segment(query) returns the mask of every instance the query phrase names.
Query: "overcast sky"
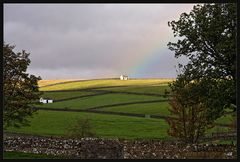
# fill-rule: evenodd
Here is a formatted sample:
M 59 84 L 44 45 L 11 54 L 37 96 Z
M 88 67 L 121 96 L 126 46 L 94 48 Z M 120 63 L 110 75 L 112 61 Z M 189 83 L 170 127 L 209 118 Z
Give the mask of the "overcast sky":
M 131 77 L 146 78 L 176 77 L 176 71 L 174 66 L 177 65 L 178 60 L 174 58 L 174 53 L 168 49 L 167 44 L 170 41 L 177 41 L 173 36 L 172 29 L 167 25 L 167 21 L 178 20 L 181 13 L 185 12 L 189 13 L 194 4 L 4 4 L 4 41 L 16 46 L 16 51 L 25 50 L 30 53 L 31 64 L 28 69 L 29 73 L 42 77 L 42 79 L 84 79 L 114 77 L 119 77 L 122 73 Z

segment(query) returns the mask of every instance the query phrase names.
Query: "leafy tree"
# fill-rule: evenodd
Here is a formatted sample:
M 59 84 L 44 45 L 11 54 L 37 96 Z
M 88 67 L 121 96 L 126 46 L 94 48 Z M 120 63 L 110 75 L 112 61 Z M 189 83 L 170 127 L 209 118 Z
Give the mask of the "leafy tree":
M 229 108 L 231 104 L 236 105 L 236 48 L 237 14 L 236 9 L 237 5 L 234 3 L 219 3 L 215 4 L 207 4 L 194 6 L 192 11 L 188 14 L 186 13 L 182 13 L 179 20 L 169 22 L 168 24 L 172 29 L 175 37 L 180 38 L 176 43 L 168 42 L 169 49 L 175 52 L 175 57 L 186 56 L 190 60 L 186 66 L 179 64 L 179 67 L 183 70 L 180 72 L 190 80 L 195 80 L 197 79 L 205 84 L 205 91 L 201 91 L 198 95 L 202 97 L 202 102 L 205 104 L 209 114 L 209 120 L 215 120 L 223 114 L 225 108 Z M 232 111 L 236 111 L 236 107 L 234 107 Z
M 67 136 L 73 138 L 77 138 L 90 137 L 94 137 L 95 135 L 95 134 L 92 129 L 92 127 L 90 123 L 89 118 L 80 118 L 82 119 L 77 119 L 75 123 L 71 125 L 69 129 L 68 128 Z
M 169 22 L 169 26 L 171 26 L 175 36 L 182 37 L 184 38 L 176 43 L 171 43 L 170 41 L 168 45 L 171 50 L 175 51 L 175 56 L 178 57 L 184 55 L 188 57 L 191 61 L 188 65 L 192 65 L 191 72 L 192 72 L 197 70 L 198 74 L 192 74 L 194 79 L 203 76 L 207 75 L 216 78 L 223 78 L 221 79 L 231 78 L 236 79 L 236 43 L 237 19 L 236 4 L 232 3 L 223 4 L 220 3 L 216 4 L 207 4 L 194 6 L 192 11 L 188 14 L 185 13 L 181 14 L 180 19 L 176 21 Z
M 202 91 L 204 91 L 206 87 L 202 83 L 201 81 L 197 80 L 193 81 L 186 79 L 184 75 L 183 76 L 179 76 L 178 80 L 172 83 L 170 86 L 172 90 L 172 96 L 170 102 L 171 108 L 170 106 L 169 110 L 172 116 L 167 119 L 168 124 L 170 125 L 170 129 L 168 130 L 168 134 L 181 140 L 188 143 L 197 143 L 200 137 L 204 136 L 206 130 L 214 126 L 213 120 L 208 120 L 208 113 L 206 107 L 206 105 L 202 103 L 202 97 L 198 95 Z
M 237 27 L 236 4 L 232 3 L 224 4 L 219 3 L 217 4 L 212 4 L 196 5 L 190 13 L 182 13 L 179 20 L 169 22 L 168 25 L 173 29 L 174 37 L 178 37 L 178 41 L 174 43 L 169 41 L 168 45 L 169 49 L 175 52 L 175 58 L 186 56 L 189 60 L 188 64 L 184 66 L 179 64 L 180 73 L 177 77 L 176 81 L 170 84 L 172 96 L 170 103 L 172 107 L 170 109 L 172 116 L 168 120 L 169 126 L 170 124 L 169 134 L 173 136 L 181 139 L 187 142 L 197 142 L 199 138 L 204 135 L 205 130 L 213 126 L 214 121 L 223 115 L 226 108 L 231 108 L 236 112 L 236 106 L 230 106 L 232 105 L 236 105 L 236 31 Z
M 31 62 L 29 58 L 28 58 L 30 54 L 24 51 L 15 53 L 14 50 L 15 46 L 12 46 L 4 43 L 3 48 L 3 92 L 4 98 L 3 103 L 4 101 L 3 107 L 4 105 L 3 114 L 3 123 L 4 129 L 10 126 L 18 127 L 29 124 L 27 117 L 31 116 L 34 111 L 31 106 L 35 102 L 39 99 L 41 94 L 38 89 L 38 81 L 42 78 L 26 73 L 27 68 Z

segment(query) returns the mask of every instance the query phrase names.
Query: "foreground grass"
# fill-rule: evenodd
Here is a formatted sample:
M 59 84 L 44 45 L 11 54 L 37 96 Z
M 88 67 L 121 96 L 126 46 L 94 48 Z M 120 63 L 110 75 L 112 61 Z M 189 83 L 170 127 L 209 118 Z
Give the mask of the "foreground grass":
M 108 79 L 104 79 L 100 80 L 89 80 L 76 82 L 61 84 L 44 87 L 43 87 L 39 89 L 43 91 L 54 90 L 62 90 L 79 89 L 93 88 L 102 87 L 121 86 L 136 86 L 155 85 L 164 84 L 174 81 L 171 79 L 138 79 L 126 80 Z
M 98 114 L 88 113 L 62 112 L 48 111 L 43 111 L 39 110 L 37 115 L 36 113 L 31 120 L 31 125 L 26 127 L 18 128 L 10 128 L 6 131 L 10 132 L 23 133 L 36 135 L 57 136 L 65 136 L 68 132 L 71 125 L 76 122 L 76 119 L 89 118 L 90 122 L 97 137 L 108 138 L 113 138 L 136 139 L 168 139 L 170 138 L 167 134 L 168 125 L 164 120 L 160 119 L 150 119 L 134 117 L 119 116 L 111 115 Z
M 236 145 L 237 144 L 237 140 L 213 140 L 215 141 L 212 141 L 208 142 L 210 141 L 206 142 L 202 142 L 202 144 L 212 143 L 213 144 L 235 144 Z
M 49 111 L 39 110 L 37 114 L 36 114 L 30 119 L 31 123 L 30 126 L 19 128 L 15 128 L 11 127 L 7 130 L 8 132 L 23 133 L 35 135 L 54 136 L 66 136 L 71 125 L 75 123 L 77 119 L 85 118 L 89 118 L 90 123 L 94 132 L 96 133 L 96 137 L 107 138 L 112 138 L 135 139 L 162 139 L 160 140 L 173 139 L 166 133 L 169 127 L 165 120 L 161 119 L 130 117 L 114 115 L 110 115 L 89 113 L 85 113 L 79 112 L 81 113 L 71 112 L 63 112 Z M 214 127 L 206 133 L 211 133 L 217 131 L 228 131 L 228 128 L 219 127 L 221 128 Z
M 41 154 L 26 153 L 18 152 L 3 152 L 3 159 L 61 159 L 64 157 L 59 157 L 51 155 Z

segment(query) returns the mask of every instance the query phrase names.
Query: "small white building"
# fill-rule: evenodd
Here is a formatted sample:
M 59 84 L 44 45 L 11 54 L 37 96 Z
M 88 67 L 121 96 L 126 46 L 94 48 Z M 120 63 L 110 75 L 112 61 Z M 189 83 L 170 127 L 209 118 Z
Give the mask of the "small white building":
M 41 102 L 39 103 L 45 103 L 43 104 L 49 103 L 53 103 L 53 100 L 51 99 L 44 99 L 41 97 L 39 101 Z
M 120 78 L 120 80 L 128 80 L 129 78 L 129 77 L 125 75 L 121 75 Z

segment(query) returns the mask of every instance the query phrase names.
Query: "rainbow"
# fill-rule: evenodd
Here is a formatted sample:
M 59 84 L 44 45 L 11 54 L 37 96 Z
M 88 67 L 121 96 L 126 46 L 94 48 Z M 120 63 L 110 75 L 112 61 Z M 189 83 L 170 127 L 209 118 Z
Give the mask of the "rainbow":
M 147 72 L 150 73 L 147 71 L 148 67 L 149 67 L 154 63 L 159 56 L 160 55 L 164 53 L 162 53 L 165 49 L 165 47 L 159 46 L 161 47 L 157 47 L 152 49 L 147 53 L 143 55 L 139 58 L 139 61 L 135 63 L 136 64 L 132 67 L 129 75 L 132 76 L 138 76 L 139 73 Z
M 147 69 L 150 67 L 159 60 L 160 55 L 164 55 L 168 49 L 167 44 L 170 39 L 172 39 L 172 35 L 168 34 L 168 32 L 165 32 L 163 35 L 161 32 L 161 36 L 159 39 L 155 39 L 151 44 L 146 47 L 144 47 L 144 50 L 139 51 L 139 55 L 136 57 L 130 59 L 135 59 L 130 61 L 133 63 L 128 68 L 128 74 L 130 77 L 133 76 L 137 76 L 141 73 L 149 73 L 151 72 Z

